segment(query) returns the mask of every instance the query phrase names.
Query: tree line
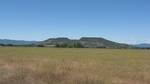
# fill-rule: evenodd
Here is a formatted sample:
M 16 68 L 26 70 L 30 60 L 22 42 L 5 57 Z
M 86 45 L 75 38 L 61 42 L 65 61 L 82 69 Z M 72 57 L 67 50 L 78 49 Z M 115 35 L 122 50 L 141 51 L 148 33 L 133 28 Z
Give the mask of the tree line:
M 50 46 L 43 44 L 34 44 L 22 45 L 8 44 L 0 44 L 1 47 L 50 47 L 63 48 L 85 48 L 83 44 L 82 46 L 82 44 L 77 42 L 78 43 L 68 44 L 70 43 L 56 44 L 54 46 Z M 129 48 L 132 49 L 150 49 L 150 48 L 146 48 L 132 47 L 134 48 Z M 107 48 L 105 47 L 95 47 L 98 48 Z M 118 47 L 118 49 L 119 49 L 119 48 Z
M 84 47 L 81 43 L 77 43 L 71 44 L 63 43 L 65 44 L 56 44 L 56 47 L 59 48 L 84 48 Z

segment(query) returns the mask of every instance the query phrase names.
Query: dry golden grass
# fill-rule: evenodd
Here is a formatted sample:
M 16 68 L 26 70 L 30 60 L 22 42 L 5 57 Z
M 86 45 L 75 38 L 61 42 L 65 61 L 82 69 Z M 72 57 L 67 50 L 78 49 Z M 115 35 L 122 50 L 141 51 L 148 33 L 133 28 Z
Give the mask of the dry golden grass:
M 150 84 L 150 51 L 148 50 L 128 50 L 106 49 L 83 49 L 51 48 L 19 48 L 1 47 L 0 50 L 0 84 Z

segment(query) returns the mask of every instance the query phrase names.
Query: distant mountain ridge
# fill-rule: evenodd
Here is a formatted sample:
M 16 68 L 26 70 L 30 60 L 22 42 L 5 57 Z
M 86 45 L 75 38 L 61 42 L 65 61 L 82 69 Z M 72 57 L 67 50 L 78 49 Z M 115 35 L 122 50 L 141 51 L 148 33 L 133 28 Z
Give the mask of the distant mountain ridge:
M 37 42 L 35 41 L 28 41 L 20 40 L 16 40 L 4 39 L 0 39 L 0 44 L 6 44 L 19 45 L 27 45 L 32 44 Z
M 133 45 L 139 48 L 150 48 L 150 44 L 146 43 L 142 43 L 142 44 Z
M 67 47 L 74 48 L 72 47 L 77 48 L 144 48 L 148 49 L 150 48 L 150 44 L 146 43 L 133 45 L 122 43 L 120 43 L 108 40 L 104 38 L 98 37 L 83 37 L 79 39 L 71 39 L 64 37 L 60 37 L 56 38 L 50 38 L 46 40 L 42 41 L 32 41 L 18 40 L 2 39 L 0 39 L 0 43 L 1 47 L 3 45 L 9 46 L 10 44 L 16 46 L 14 45 L 25 46 L 23 45 L 27 46 L 36 47 L 36 46 L 43 47 Z
M 111 41 L 103 38 L 93 37 L 83 37 L 79 39 L 74 40 L 72 39 L 67 38 L 63 37 L 65 38 L 50 38 L 44 41 L 39 43 L 40 44 L 46 46 L 52 46 L 50 45 L 58 46 L 56 45 L 60 46 L 63 45 L 61 46 L 74 47 L 79 46 L 79 45 L 85 48 L 130 48 L 131 46 L 127 44 L 124 44 Z

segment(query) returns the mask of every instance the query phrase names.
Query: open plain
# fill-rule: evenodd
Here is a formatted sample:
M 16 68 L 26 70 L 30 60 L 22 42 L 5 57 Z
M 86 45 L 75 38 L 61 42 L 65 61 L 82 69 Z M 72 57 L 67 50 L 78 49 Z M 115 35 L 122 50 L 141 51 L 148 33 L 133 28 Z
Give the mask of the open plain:
M 41 48 L 9 47 L 0 47 L 0 84 L 150 84 L 150 50 L 146 50 L 116 49 L 101 49 L 73 48 Z

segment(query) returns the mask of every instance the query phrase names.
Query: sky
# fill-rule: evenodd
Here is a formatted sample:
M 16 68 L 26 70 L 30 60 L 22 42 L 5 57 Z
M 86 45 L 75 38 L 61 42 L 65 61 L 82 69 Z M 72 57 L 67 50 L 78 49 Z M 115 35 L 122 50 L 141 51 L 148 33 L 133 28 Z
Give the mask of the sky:
M 77 39 L 81 37 L 101 37 L 114 41 L 124 43 L 128 43 L 132 44 L 137 43 L 150 43 L 150 0 L 0 0 L 0 39 L 4 39 L 27 40 L 34 40 L 38 41 L 40 40 L 44 40 L 48 38 L 59 37 L 66 37 L 74 39 Z

